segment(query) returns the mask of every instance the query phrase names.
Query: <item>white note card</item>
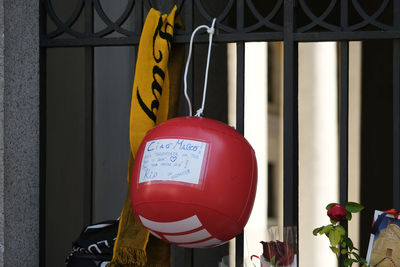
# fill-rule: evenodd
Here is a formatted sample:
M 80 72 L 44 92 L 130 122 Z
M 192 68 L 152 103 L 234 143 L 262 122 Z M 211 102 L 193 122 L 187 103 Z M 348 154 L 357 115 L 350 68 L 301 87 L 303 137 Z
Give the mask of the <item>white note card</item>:
M 193 140 L 183 139 L 160 139 L 156 140 L 153 140 L 146 143 L 140 170 L 139 183 L 142 183 L 152 181 L 174 181 L 195 184 L 199 184 L 200 175 L 207 143 Z

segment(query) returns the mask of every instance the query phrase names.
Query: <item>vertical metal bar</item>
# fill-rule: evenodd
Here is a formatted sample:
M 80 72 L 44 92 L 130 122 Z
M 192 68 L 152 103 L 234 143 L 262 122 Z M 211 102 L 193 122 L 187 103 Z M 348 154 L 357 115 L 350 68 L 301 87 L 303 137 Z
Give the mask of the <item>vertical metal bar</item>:
M 339 171 L 340 179 L 340 203 L 343 205 L 347 203 L 348 199 L 348 114 L 349 106 L 348 99 L 349 95 L 348 91 L 349 67 L 349 45 L 348 41 L 340 41 L 340 47 L 339 51 L 340 55 L 340 64 L 339 68 L 340 86 L 339 90 L 340 94 L 340 163 L 340 173 Z M 341 25 L 343 32 L 348 26 L 348 0 L 341 0 Z M 345 227 L 347 231 L 347 224 Z
M 283 118 L 283 180 L 284 187 L 283 198 L 284 214 L 283 223 L 285 227 L 295 227 L 296 231 L 297 244 L 299 244 L 298 233 L 298 221 L 299 207 L 298 202 L 299 192 L 299 178 L 298 161 L 299 157 L 298 140 L 299 137 L 298 132 L 298 44 L 294 39 L 295 27 L 296 23 L 295 18 L 295 6 L 296 0 L 286 0 L 284 3 L 284 67 Z M 297 248 L 298 254 L 300 253 Z
M 398 210 L 400 209 L 400 39 L 394 39 L 393 42 L 393 207 Z M 394 23 L 396 30 L 400 30 L 400 16 L 399 12 L 394 12 Z M 400 10 L 400 0 L 394 0 L 394 10 Z
M 188 94 L 191 101 L 192 105 L 194 105 L 195 98 L 194 89 L 194 80 L 195 58 L 192 54 L 190 66 L 188 70 L 187 80 L 188 82 Z M 193 6 L 193 1 L 185 1 L 185 27 L 188 34 L 190 34 L 193 30 L 194 19 Z M 188 43 L 185 47 L 185 51 L 186 55 L 188 54 L 189 50 L 189 45 Z M 191 107 L 192 109 L 192 113 L 193 111 L 193 107 Z M 189 114 L 189 110 L 187 111 L 188 113 L 186 114 Z
M 349 102 L 349 90 L 348 86 L 349 72 L 349 45 L 348 41 L 341 41 L 340 44 L 340 91 L 340 112 L 339 114 L 340 126 L 339 133 L 340 131 L 339 142 L 339 162 L 340 200 L 340 204 L 345 205 L 348 201 L 348 135 L 348 124 Z M 343 266 L 344 261 L 348 256 L 341 255 L 339 259 L 339 266 Z M 348 222 L 345 220 L 340 223 L 347 231 L 348 227 Z
M 298 140 L 298 46 L 293 37 L 294 33 L 295 21 L 294 11 L 295 7 L 295 0 L 288 0 L 284 2 L 284 145 L 284 226 L 298 226 Z
M 244 135 L 244 106 L 245 90 L 244 85 L 245 87 L 245 79 L 244 75 L 245 69 L 245 43 L 243 42 L 239 42 L 236 44 L 237 50 L 237 90 L 236 95 L 237 93 L 236 100 L 236 127 L 237 131 Z
M 94 67 L 94 47 L 85 47 L 85 67 L 84 65 L 85 73 L 85 91 L 84 95 L 85 111 L 85 117 L 84 119 L 85 123 L 84 130 L 85 156 L 85 195 L 84 199 L 85 199 L 84 205 L 85 205 L 83 217 L 85 223 L 90 224 L 92 223 L 93 215 L 93 181 L 94 177 L 93 176 L 93 101 L 94 91 L 93 87 L 94 73 L 93 67 Z M 85 0 L 85 31 L 88 35 L 93 33 L 93 0 Z
M 237 62 L 236 71 L 237 75 L 236 102 L 236 129 L 244 136 L 244 106 L 245 82 L 244 78 L 245 72 L 245 42 L 239 42 L 236 44 Z M 237 3 L 236 10 L 237 29 L 243 30 L 244 26 L 244 0 L 237 0 L 236 5 Z M 236 240 L 236 246 L 238 246 L 238 240 Z
M 393 207 L 398 210 L 400 209 L 400 77 L 400 40 L 396 38 L 393 42 Z
M 244 115 L 245 83 L 245 42 L 239 42 L 236 44 L 237 54 L 237 73 L 236 104 L 236 127 L 237 131 L 244 135 Z M 235 245 L 235 255 L 236 267 L 243 267 L 244 247 L 244 236 L 243 232 L 236 236 Z
M 244 6 L 245 8 L 244 4 L 244 0 L 237 0 L 236 3 L 236 17 L 237 23 L 236 27 L 239 32 L 242 32 L 244 28 Z
M 400 0 L 394 0 L 393 3 L 393 10 L 396 12 L 393 12 L 393 17 L 394 22 L 395 30 L 400 30 L 400 12 L 398 12 L 400 9 Z
M 143 26 L 144 22 L 143 13 L 144 13 L 143 0 L 139 1 L 136 1 L 135 3 L 135 7 L 137 10 L 135 20 L 135 28 L 137 33 L 141 33 Z
M 85 127 L 85 142 L 85 179 L 87 179 L 85 182 L 85 206 L 84 213 L 85 223 L 90 224 L 92 223 L 93 207 L 94 207 L 93 198 L 93 185 L 94 181 L 93 172 L 93 59 L 94 55 L 93 51 L 93 47 L 85 47 L 85 92 L 84 96 L 85 108 Z
M 185 27 L 188 33 L 191 33 L 193 29 L 194 18 L 193 7 L 193 1 L 186 1 L 184 2 L 185 6 L 185 13 L 184 15 Z M 194 80 L 193 76 L 194 72 L 194 56 L 192 56 L 191 65 L 188 71 L 188 75 L 187 79 L 189 87 L 188 90 L 188 94 L 190 98 L 190 99 L 193 106 L 195 100 L 194 95 Z M 194 266 L 194 249 L 190 248 L 185 248 L 184 251 L 184 260 L 185 266 L 192 267 Z M 187 55 L 189 50 L 189 46 L 187 45 L 186 44 L 185 50 Z M 187 111 L 188 113 L 186 114 L 189 114 L 189 110 Z M 188 107 L 191 108 L 193 107 Z M 193 108 L 192 111 L 193 113 Z
M 185 11 L 184 15 L 185 27 L 187 33 L 191 33 L 193 29 L 193 1 L 184 1 L 184 7 Z
M 348 26 L 348 0 L 341 0 L 341 15 L 340 15 L 342 31 L 346 31 L 346 30 Z
M 195 72 L 195 65 L 196 60 L 194 54 L 194 52 L 192 56 L 191 59 L 191 64 L 188 71 L 188 83 L 190 87 L 188 91 L 191 101 L 192 105 L 194 105 L 196 98 L 195 100 L 195 95 L 194 91 L 195 87 L 195 76 L 194 78 Z M 193 32 L 195 20 L 194 22 L 194 14 L 193 1 L 186 1 L 187 3 L 187 10 L 185 14 L 187 22 L 188 23 L 186 27 L 187 27 L 191 35 L 192 31 Z M 186 52 L 188 53 L 189 48 L 189 44 L 187 44 L 186 47 Z M 196 46 L 194 43 L 193 50 L 194 51 L 194 47 Z
M 46 58 L 47 48 L 40 48 L 39 60 L 40 78 L 40 134 L 40 149 L 39 153 L 40 161 L 40 166 L 39 173 L 40 171 L 39 202 L 39 249 L 39 266 L 45 266 L 46 258 L 46 146 L 46 134 L 47 130 L 46 103 L 47 98 L 46 89 Z M 46 34 L 46 13 L 44 8 L 42 2 L 40 2 L 40 13 L 39 17 L 40 23 L 40 36 Z
M 237 62 L 236 71 L 237 75 L 237 79 L 236 98 L 236 127 L 237 131 L 244 135 L 244 98 L 245 90 L 244 86 L 245 64 L 245 42 L 239 42 L 236 44 Z M 244 248 L 244 233 L 242 232 L 236 236 L 235 245 L 235 263 L 236 267 L 240 267 L 243 266 Z M 236 0 L 236 27 L 240 32 L 243 31 L 244 25 L 244 0 Z
M 138 33 L 139 34 L 141 33 L 143 25 L 143 12 L 144 14 L 143 0 L 141 0 L 135 2 L 134 17 L 133 26 L 134 32 Z M 138 52 L 138 45 L 137 45 L 135 46 L 134 47 L 134 52 L 133 59 L 136 65 L 136 61 Z M 134 65 L 133 70 L 135 70 L 135 66 Z
M 347 203 L 348 199 L 348 123 L 349 101 L 349 90 L 348 85 L 349 73 L 348 75 L 349 67 L 349 45 L 348 41 L 341 41 L 340 44 L 340 116 L 340 181 L 340 203 L 343 205 Z
M 348 201 L 348 123 L 349 101 L 348 81 L 349 77 L 349 45 L 348 41 L 341 41 L 339 50 L 340 56 L 339 76 L 340 78 L 339 90 L 340 98 L 340 111 L 339 116 L 340 123 L 339 128 L 339 191 L 340 204 L 345 205 Z M 341 0 L 341 25 L 342 31 L 346 31 L 348 27 L 348 0 Z M 347 257 L 343 255 L 340 255 L 339 260 L 339 266 L 344 266 L 344 261 Z M 342 221 L 341 225 L 348 231 L 348 221 Z
M 393 205 L 395 209 L 400 209 L 400 91 L 400 53 L 400 40 L 396 38 L 393 42 Z
M 186 267 L 186 266 L 190 267 L 194 266 L 194 260 L 193 253 L 193 249 L 189 248 L 185 248 L 184 251 L 184 266 Z

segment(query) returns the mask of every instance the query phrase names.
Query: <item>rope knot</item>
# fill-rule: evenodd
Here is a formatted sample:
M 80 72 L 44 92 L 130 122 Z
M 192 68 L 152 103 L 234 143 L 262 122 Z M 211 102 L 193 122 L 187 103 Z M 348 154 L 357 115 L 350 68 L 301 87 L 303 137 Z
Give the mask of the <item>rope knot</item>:
M 201 109 L 198 109 L 195 115 L 197 117 L 202 117 L 203 115 L 203 108 L 199 108 Z
M 215 27 L 216 18 L 214 18 L 211 27 L 209 27 L 206 25 L 201 25 L 196 28 L 193 32 L 191 36 L 188 55 L 185 68 L 184 77 L 184 94 L 187 101 L 188 106 L 189 110 L 189 116 L 192 116 L 192 107 L 190 99 L 187 93 L 187 75 L 191 56 L 192 52 L 193 40 L 195 35 L 198 30 L 202 29 L 206 29 L 209 34 L 209 40 L 207 57 L 205 74 L 204 81 L 203 94 L 202 105 L 200 109 L 197 112 L 195 116 L 200 117 L 203 115 L 203 114 L 205 103 L 207 87 L 208 74 L 210 58 L 212 41 L 213 33 L 214 35 L 215 30 L 214 25 Z

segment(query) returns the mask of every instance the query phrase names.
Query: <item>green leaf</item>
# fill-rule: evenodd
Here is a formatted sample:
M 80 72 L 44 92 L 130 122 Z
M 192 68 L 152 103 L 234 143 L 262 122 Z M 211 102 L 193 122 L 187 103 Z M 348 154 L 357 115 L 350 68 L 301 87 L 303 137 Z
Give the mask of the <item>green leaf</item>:
M 345 255 L 346 253 L 347 255 L 347 250 L 346 249 L 342 249 L 341 252 L 341 254 Z
M 352 249 L 353 251 L 354 247 L 353 243 L 351 239 L 347 237 L 346 238 L 345 236 L 344 241 L 345 242 L 351 251 Z
M 348 258 L 347 257 L 344 261 L 344 265 L 347 266 L 351 266 L 355 261 L 355 260 Z
M 329 233 L 328 237 L 330 242 L 331 246 L 336 246 L 337 244 L 337 240 L 335 240 L 335 231 L 333 230 L 332 229 Z
M 360 204 L 353 202 L 348 202 L 345 206 L 345 208 L 348 212 L 355 213 L 359 212 L 364 209 L 364 208 L 365 207 Z
M 367 264 L 363 264 L 362 267 L 368 267 Z
M 357 253 L 353 252 L 352 253 L 354 257 L 355 257 L 357 261 L 361 261 L 362 260 L 361 255 L 360 257 Z
M 320 232 L 320 234 L 326 234 L 332 230 L 333 228 L 333 226 L 331 225 L 326 225 L 328 226 L 323 226 L 323 228 Z
M 334 225 L 338 224 L 338 222 L 333 220 L 330 220 L 330 222 Z
M 346 216 L 346 218 L 349 222 L 352 218 L 352 213 L 350 212 L 348 212 Z
M 313 231 L 313 235 L 317 236 L 317 234 L 325 227 L 323 226 L 321 227 L 315 228 Z
M 334 205 L 338 203 L 331 203 L 326 206 L 326 210 L 328 210 Z
M 335 228 L 333 229 L 329 232 L 329 237 L 330 243 L 332 246 L 336 246 L 340 243 L 342 235 L 340 233 L 340 231 L 339 231 Z
M 330 250 L 331 249 L 333 253 L 338 254 L 339 252 L 339 248 L 332 246 L 330 246 Z
M 335 229 L 337 229 L 335 230 L 339 232 L 337 233 L 341 235 L 339 236 L 342 236 L 346 234 L 346 231 L 344 227 L 340 225 L 337 225 Z

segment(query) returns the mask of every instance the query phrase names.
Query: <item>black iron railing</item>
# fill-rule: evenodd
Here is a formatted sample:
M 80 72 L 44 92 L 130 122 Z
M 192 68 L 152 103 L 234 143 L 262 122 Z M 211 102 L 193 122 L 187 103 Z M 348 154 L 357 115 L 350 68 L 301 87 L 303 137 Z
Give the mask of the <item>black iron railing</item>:
M 393 41 L 393 207 L 400 209 L 400 52 L 400 0 L 382 0 L 372 12 L 363 7 L 365 1 L 353 0 L 310 1 L 304 0 L 283 0 L 267 1 L 245 0 L 226 0 L 219 10 L 214 9 L 213 1 L 189 0 L 176 1 L 184 22 L 185 30 L 178 30 L 173 41 L 179 43 L 188 43 L 196 21 L 210 24 L 213 17 L 217 17 L 217 33 L 214 38 L 214 42 L 226 43 L 235 41 L 237 48 L 237 131 L 244 133 L 244 67 L 245 42 L 260 41 L 283 41 L 284 45 L 284 222 L 285 226 L 298 225 L 298 157 L 298 42 L 339 41 L 339 67 L 340 81 L 339 85 L 340 161 L 340 203 L 346 203 L 348 198 L 348 146 L 349 80 L 349 41 L 376 39 L 389 39 Z M 51 0 L 42 0 L 42 23 L 52 24 L 52 30 L 47 31 L 43 26 L 40 41 L 42 49 L 54 47 L 86 47 L 86 86 L 88 109 L 92 110 L 93 86 L 93 48 L 101 46 L 113 46 L 138 45 L 140 33 L 145 15 L 152 6 L 170 9 L 172 1 L 158 1 L 128 0 L 125 9 L 117 19 L 111 19 L 103 8 L 100 0 L 78 0 L 69 18 L 63 21 L 53 7 Z M 239 235 L 236 240 L 236 265 L 241 266 L 243 262 L 243 235 Z M 94 13 L 105 24 L 104 28 L 95 31 L 93 27 Z M 87 142 L 91 144 L 92 134 L 91 126 L 93 119 L 88 116 Z M 208 41 L 208 36 L 204 34 L 195 38 L 195 42 L 204 43 Z M 84 25 L 78 29 L 74 27 L 80 16 L 84 16 Z M 191 251 L 187 250 L 186 261 L 188 267 L 192 264 Z M 130 19 L 134 20 L 134 30 L 123 25 Z M 94 156 L 90 145 L 87 151 L 88 157 Z M 86 174 L 92 176 L 90 165 Z

